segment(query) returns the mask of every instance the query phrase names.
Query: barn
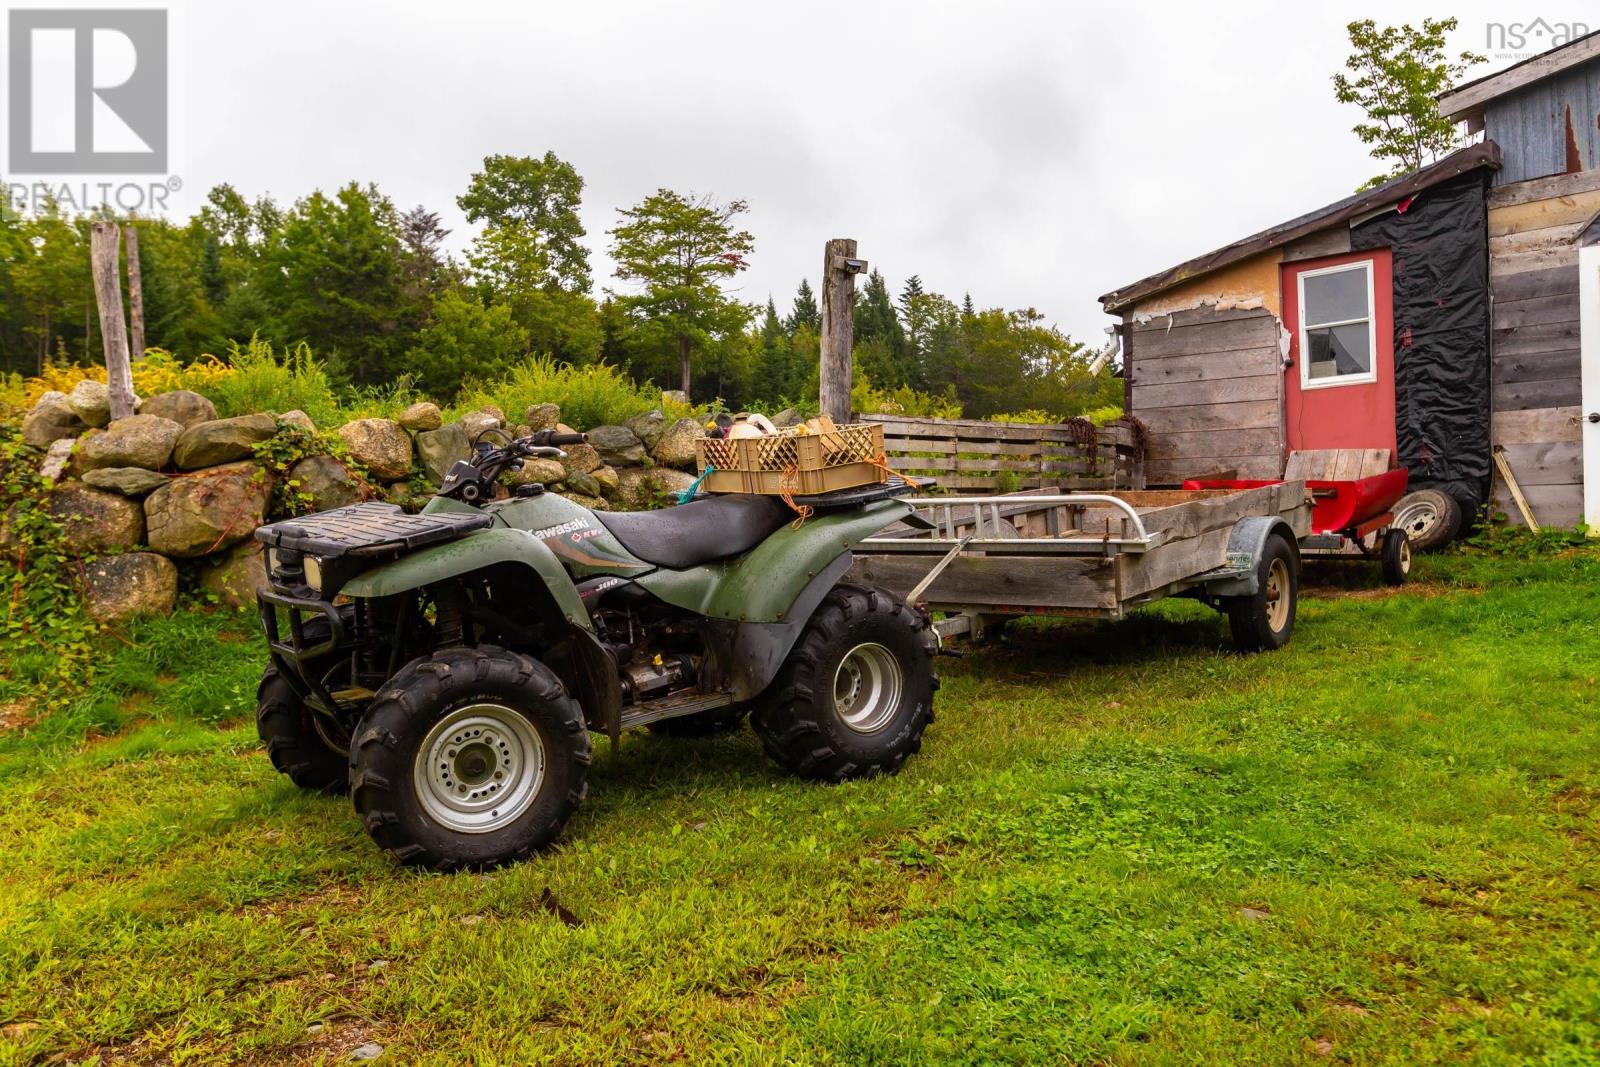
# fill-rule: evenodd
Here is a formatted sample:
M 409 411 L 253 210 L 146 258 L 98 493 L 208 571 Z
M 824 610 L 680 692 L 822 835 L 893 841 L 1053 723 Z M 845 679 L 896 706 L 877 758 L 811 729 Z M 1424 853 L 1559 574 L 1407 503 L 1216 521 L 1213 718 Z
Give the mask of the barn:
M 1524 522 L 1496 462 L 1505 462 L 1538 524 L 1600 526 L 1600 196 L 1600 33 L 1461 86 L 1441 97 L 1440 108 L 1478 140 L 1428 166 L 1104 294 L 1102 307 L 1120 319 L 1127 409 L 1147 431 L 1146 478 L 1154 485 L 1225 473 L 1247 478 L 1281 476 L 1289 453 L 1327 449 L 1383 449 L 1410 471 L 1416 506 L 1449 528 L 1484 507 Z

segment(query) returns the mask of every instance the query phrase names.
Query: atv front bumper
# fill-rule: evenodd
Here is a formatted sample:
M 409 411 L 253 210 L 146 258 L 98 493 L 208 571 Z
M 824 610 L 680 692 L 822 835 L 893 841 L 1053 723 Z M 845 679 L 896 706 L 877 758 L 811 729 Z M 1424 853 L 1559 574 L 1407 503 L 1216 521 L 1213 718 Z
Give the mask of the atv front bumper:
M 335 713 L 337 704 L 324 685 L 315 664 L 345 646 L 348 640 L 345 621 L 337 607 L 325 600 L 297 597 L 269 590 L 259 590 L 257 594 L 258 611 L 272 662 L 291 687 L 312 707 L 330 714 Z M 327 634 L 307 635 L 307 622 L 316 617 L 324 618 L 328 627 Z M 288 635 L 283 635 L 279 623 L 278 609 L 283 609 L 288 623 Z

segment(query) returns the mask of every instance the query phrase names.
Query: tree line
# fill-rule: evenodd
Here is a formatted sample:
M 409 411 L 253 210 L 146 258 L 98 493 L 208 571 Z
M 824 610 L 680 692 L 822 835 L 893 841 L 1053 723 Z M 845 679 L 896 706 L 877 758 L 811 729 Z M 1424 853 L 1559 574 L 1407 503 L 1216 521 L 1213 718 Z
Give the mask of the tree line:
M 533 354 L 580 366 L 604 361 L 663 388 L 683 388 L 699 403 L 719 399 L 733 408 L 815 404 L 820 313 L 810 282 L 802 280 L 784 313 L 770 296 L 764 305 L 741 302 L 734 284 L 755 252 L 755 238 L 740 225 L 747 203 L 661 189 L 619 212 L 606 237 L 616 273 L 596 294 L 580 207 L 585 182 L 571 165 L 548 152 L 541 157 L 490 155 L 455 202 L 477 232 L 463 254 L 450 254 L 439 214 L 422 206 L 402 211 L 374 185 L 352 182 L 330 194 L 317 190 L 285 207 L 266 195 L 250 200 L 228 184 L 217 186 L 188 221 L 137 219 L 147 342 L 188 360 L 258 336 L 282 345 L 309 343 L 341 386 L 361 387 L 405 381 L 446 400 L 470 382 L 496 380 Z M 874 389 L 911 389 L 956 401 L 972 417 L 1031 409 L 1066 415 L 1117 402 L 1118 383 L 1086 373 L 1090 354 L 1031 310 L 980 309 L 928 290 L 915 274 L 893 295 L 881 273 L 872 272 L 855 293 L 855 366 Z M 89 222 L 49 207 L 30 216 L 0 210 L 0 371 L 34 374 L 47 362 L 99 362 L 100 348 L 88 254 Z

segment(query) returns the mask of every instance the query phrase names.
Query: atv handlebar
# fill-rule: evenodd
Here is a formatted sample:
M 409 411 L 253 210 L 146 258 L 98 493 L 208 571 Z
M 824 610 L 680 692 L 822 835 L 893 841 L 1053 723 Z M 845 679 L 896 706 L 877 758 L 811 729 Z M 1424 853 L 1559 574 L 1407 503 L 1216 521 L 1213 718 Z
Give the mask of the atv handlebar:
M 551 429 L 534 433 L 525 438 L 519 439 L 518 444 L 524 447 L 556 447 L 586 443 L 587 439 L 586 433 L 562 433 Z

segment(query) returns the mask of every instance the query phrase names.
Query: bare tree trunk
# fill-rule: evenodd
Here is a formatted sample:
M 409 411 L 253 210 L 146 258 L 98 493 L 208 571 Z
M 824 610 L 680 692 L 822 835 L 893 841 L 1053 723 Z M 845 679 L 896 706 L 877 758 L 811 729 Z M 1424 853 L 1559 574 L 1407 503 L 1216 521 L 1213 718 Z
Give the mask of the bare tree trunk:
M 120 229 L 115 223 L 102 221 L 93 223 L 91 252 L 93 273 L 110 390 L 110 418 L 114 420 L 133 415 L 134 402 L 126 327 L 123 317 L 119 263 L 120 253 Z
M 133 361 L 143 360 L 146 348 L 144 311 L 138 237 L 136 228 L 130 225 L 124 228 L 124 237 L 126 245 L 130 325 L 130 354 Z
M 689 396 L 691 385 L 691 349 L 690 338 L 684 334 L 680 334 L 678 338 L 681 374 L 681 388 L 685 395 Z
M 834 239 L 827 242 L 822 280 L 820 366 L 820 412 L 841 425 L 849 421 L 852 368 L 853 323 L 853 298 L 855 274 L 865 268 L 865 264 L 856 259 L 857 243 L 854 239 Z

